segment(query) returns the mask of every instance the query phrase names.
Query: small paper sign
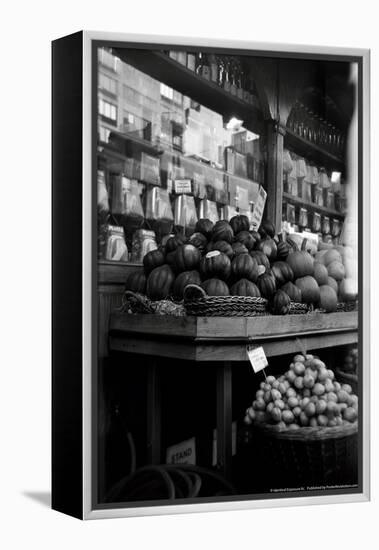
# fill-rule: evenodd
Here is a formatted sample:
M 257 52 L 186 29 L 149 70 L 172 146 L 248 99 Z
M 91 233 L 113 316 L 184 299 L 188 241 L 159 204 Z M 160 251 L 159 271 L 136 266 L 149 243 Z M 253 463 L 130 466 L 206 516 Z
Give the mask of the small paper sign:
M 166 464 L 196 464 L 196 448 L 195 437 L 192 438 L 174 445 L 167 448 L 166 457 Z
M 243 210 L 248 210 L 249 208 L 249 204 L 248 189 L 237 185 L 236 188 L 236 199 L 238 202 L 238 207 Z
M 267 195 L 266 191 L 260 186 L 257 199 L 255 203 L 253 212 L 251 225 L 253 230 L 257 231 L 261 223 L 265 206 Z
M 247 346 L 247 354 L 253 369 L 255 373 L 260 371 L 267 367 L 268 363 L 264 350 L 262 346 L 257 347 L 253 347 Z
M 190 179 L 180 179 L 176 180 L 175 181 L 175 193 L 178 194 L 191 194 L 192 190 L 192 184 Z

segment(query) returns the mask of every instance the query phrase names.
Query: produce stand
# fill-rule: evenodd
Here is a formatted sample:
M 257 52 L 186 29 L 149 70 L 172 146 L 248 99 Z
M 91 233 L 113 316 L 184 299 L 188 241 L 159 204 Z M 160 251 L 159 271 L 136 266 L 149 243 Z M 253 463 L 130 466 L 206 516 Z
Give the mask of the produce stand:
M 231 474 L 232 439 L 232 363 L 247 361 L 246 345 L 263 345 L 267 357 L 299 352 L 301 348 L 311 350 L 356 343 L 358 339 L 358 311 L 349 312 L 325 314 L 318 313 L 290 316 L 265 316 L 252 318 L 198 317 L 188 316 L 184 317 L 162 316 L 147 314 L 112 313 L 109 326 L 109 347 L 111 351 L 150 356 L 147 395 L 148 412 L 147 421 L 148 444 L 150 463 L 159 464 L 161 457 L 160 425 L 161 413 L 159 373 L 164 364 L 160 359 L 169 358 L 196 362 L 215 363 L 217 370 L 217 444 L 218 466 L 228 479 Z

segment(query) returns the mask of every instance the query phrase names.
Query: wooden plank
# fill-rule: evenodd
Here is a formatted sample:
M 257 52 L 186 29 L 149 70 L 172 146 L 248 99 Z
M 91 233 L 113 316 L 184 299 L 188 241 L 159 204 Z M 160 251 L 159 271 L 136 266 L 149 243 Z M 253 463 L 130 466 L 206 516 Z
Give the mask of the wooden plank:
M 217 380 L 216 384 L 217 390 L 217 465 L 227 480 L 231 478 L 232 454 L 232 370 L 231 361 L 220 363 L 217 367 Z
M 196 338 L 196 318 L 188 316 L 184 317 L 164 316 L 160 316 L 152 314 L 137 314 L 113 313 L 110 322 L 110 331 L 119 331 L 131 334 L 139 334 L 170 337 L 179 337 Z
M 305 200 L 299 197 L 292 195 L 289 193 L 283 192 L 283 199 L 284 199 L 302 207 L 307 207 L 320 212 L 327 215 L 335 217 L 344 218 L 345 216 L 344 214 L 335 210 L 320 206 L 310 201 Z
M 101 358 L 108 356 L 108 333 L 109 319 L 112 311 L 121 306 L 123 290 L 119 285 L 99 285 L 97 298 L 98 308 L 98 357 Z
M 358 311 L 326 314 L 318 313 L 312 313 L 305 315 L 270 316 L 252 317 L 199 317 L 189 316 L 185 317 L 159 316 L 152 314 L 143 314 L 131 315 L 123 313 L 113 313 L 110 322 L 110 330 L 122 332 L 126 334 L 140 334 L 146 336 L 180 337 L 200 340 L 204 339 L 211 340 L 244 340 L 258 338 L 268 338 L 298 335 L 304 333 L 326 333 L 333 331 L 356 330 L 358 326 Z
M 286 132 L 284 140 L 284 145 L 291 150 L 318 164 L 334 170 L 343 171 L 345 166 L 343 159 L 339 158 L 317 145 L 299 136 L 288 128 L 285 128 Z
M 147 391 L 147 456 L 148 464 L 161 464 L 161 388 L 157 360 L 150 359 L 148 366 Z
M 167 342 L 161 340 L 137 339 L 130 336 L 119 336 L 110 335 L 109 340 L 109 346 L 112 351 L 116 351 L 156 357 L 160 357 L 175 358 L 183 360 L 196 360 L 196 346 L 192 343 L 178 343 L 172 340 Z
M 124 288 L 126 277 L 131 271 L 142 270 L 142 264 L 137 263 L 115 262 L 104 260 L 100 260 L 98 263 L 98 284 L 120 284 Z
M 250 338 L 263 337 L 289 336 L 298 335 L 304 333 L 314 333 L 349 330 L 358 328 L 358 311 L 351 312 L 331 313 L 328 314 L 322 313 L 313 313 L 301 315 L 269 316 L 251 318 L 247 318 L 247 334 Z
M 219 344 L 198 344 L 196 347 L 196 360 L 204 362 L 215 362 L 229 360 L 227 361 L 240 362 L 247 361 L 246 346 L 245 344 L 232 343 L 223 345 Z M 318 335 L 308 335 L 299 339 L 306 349 L 310 350 L 326 348 L 355 343 L 358 341 L 358 336 L 356 331 L 350 331 L 341 333 Z M 273 340 L 256 339 L 253 343 L 263 346 L 267 356 L 277 356 L 295 353 L 299 352 L 301 348 L 296 337 Z
M 110 335 L 110 350 L 151 356 L 173 358 L 203 362 L 231 361 L 235 362 L 246 361 L 246 342 L 203 343 L 187 341 L 180 342 L 147 339 Z M 319 349 L 354 343 L 357 343 L 357 332 L 351 329 L 350 331 L 321 334 L 309 334 L 298 337 L 307 349 Z M 300 347 L 295 335 L 274 339 L 260 338 L 254 339 L 255 344 L 263 345 L 267 356 L 275 356 L 299 352 Z

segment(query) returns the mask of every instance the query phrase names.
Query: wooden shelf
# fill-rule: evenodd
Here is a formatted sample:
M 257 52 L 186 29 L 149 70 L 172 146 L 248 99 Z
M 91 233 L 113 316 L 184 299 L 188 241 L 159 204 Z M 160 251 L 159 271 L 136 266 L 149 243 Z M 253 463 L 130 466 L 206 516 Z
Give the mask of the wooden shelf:
M 205 79 L 186 67 L 159 51 L 139 50 L 114 49 L 118 56 L 124 62 L 132 65 L 143 72 L 169 86 L 204 106 L 222 115 L 225 120 L 235 117 L 244 121 L 244 127 L 257 134 L 262 134 L 264 127 L 262 111 L 227 92 L 215 83 Z
M 150 146 L 152 154 L 161 155 L 164 153 L 171 155 L 177 159 L 181 159 L 195 166 L 204 165 L 208 170 L 212 170 L 218 174 L 222 174 L 228 177 L 233 178 L 249 185 L 254 186 L 256 195 L 258 193 L 260 185 L 259 183 L 251 179 L 244 177 L 232 174 L 223 169 L 214 167 L 207 163 L 198 160 L 177 151 L 168 149 L 164 150 L 159 149 L 149 142 L 146 141 L 146 145 Z M 126 161 L 128 157 L 127 156 L 108 144 L 104 143 L 100 143 L 97 155 L 105 159 L 108 158 L 113 158 L 117 161 Z M 145 140 L 138 140 L 138 143 L 142 142 Z M 128 136 L 126 139 L 130 139 Z
M 246 361 L 246 345 L 250 342 L 263 345 L 267 356 L 276 356 L 299 352 L 300 346 L 299 341 L 308 350 L 333 347 L 357 342 L 358 312 L 324 314 L 314 313 L 303 315 L 229 318 L 225 317 L 182 317 L 160 316 L 158 324 L 156 315 L 133 315 L 113 313 L 110 320 L 110 348 L 116 351 L 120 351 L 200 361 Z
M 283 199 L 288 201 L 294 204 L 311 209 L 311 210 L 315 210 L 325 215 L 332 217 L 344 218 L 345 216 L 344 214 L 335 210 L 320 206 L 312 202 L 303 199 L 293 195 L 289 193 L 283 192 Z
M 130 272 L 138 269 L 142 269 L 142 263 L 130 262 L 120 262 L 105 260 L 98 260 L 98 270 L 97 274 L 98 280 L 98 284 L 104 285 L 111 285 L 113 284 L 124 285 L 127 276 Z
M 315 162 L 320 167 L 324 167 L 333 170 L 340 171 L 344 171 L 345 167 L 345 163 L 343 159 L 336 156 L 319 146 L 299 136 L 288 128 L 284 128 L 286 132 L 284 138 L 284 146 L 295 153 Z

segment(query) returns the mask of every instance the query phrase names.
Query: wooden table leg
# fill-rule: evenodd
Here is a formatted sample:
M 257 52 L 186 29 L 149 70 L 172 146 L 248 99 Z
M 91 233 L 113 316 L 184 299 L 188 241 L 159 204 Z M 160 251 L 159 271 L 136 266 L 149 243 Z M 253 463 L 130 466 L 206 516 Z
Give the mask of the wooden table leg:
M 155 359 L 151 359 L 148 364 L 147 379 L 147 460 L 149 464 L 161 464 L 161 392 L 157 361 Z
M 232 369 L 231 362 L 224 362 L 217 365 L 217 454 L 217 466 L 228 480 L 231 478 L 232 454 Z

